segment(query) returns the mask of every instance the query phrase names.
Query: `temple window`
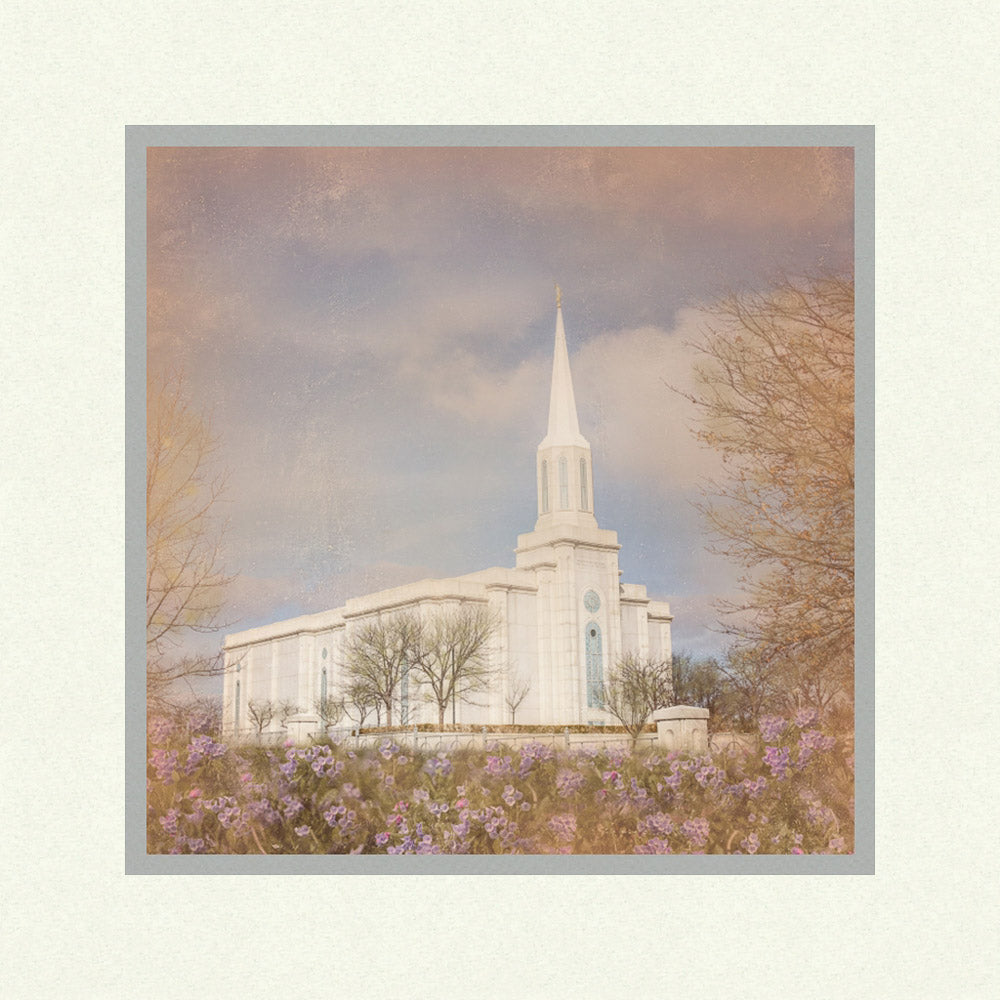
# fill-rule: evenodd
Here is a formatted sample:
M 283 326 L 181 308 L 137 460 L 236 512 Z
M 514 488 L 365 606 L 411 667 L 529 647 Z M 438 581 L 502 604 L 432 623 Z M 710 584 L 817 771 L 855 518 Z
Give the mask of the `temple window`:
M 586 678 L 587 688 L 587 707 L 603 708 L 603 658 L 601 628 L 594 622 L 589 622 L 585 629 Z

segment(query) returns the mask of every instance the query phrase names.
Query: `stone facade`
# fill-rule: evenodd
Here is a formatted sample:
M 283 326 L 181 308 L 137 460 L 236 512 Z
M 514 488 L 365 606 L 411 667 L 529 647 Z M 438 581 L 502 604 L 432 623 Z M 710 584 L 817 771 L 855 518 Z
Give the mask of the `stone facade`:
M 617 534 L 598 526 L 593 509 L 593 472 L 590 446 L 579 430 L 561 309 L 558 305 L 548 430 L 538 449 L 536 468 L 537 521 L 533 530 L 518 537 L 514 568 L 492 568 L 449 579 L 426 580 L 350 600 L 342 607 L 228 635 L 225 641 L 224 725 L 228 734 L 249 729 L 248 700 L 290 701 L 308 713 L 323 695 L 336 695 L 344 685 L 344 640 L 360 620 L 404 610 L 429 618 L 444 609 L 472 603 L 493 609 L 500 624 L 488 653 L 496 683 L 470 703 L 455 704 L 456 722 L 475 725 L 498 724 L 511 721 L 505 698 L 511 673 L 530 681 L 530 690 L 517 710 L 516 722 L 531 725 L 605 724 L 613 722 L 595 696 L 610 667 L 626 650 L 658 658 L 671 656 L 670 606 L 647 598 L 645 586 L 620 582 Z M 413 684 L 400 691 L 396 717 L 403 725 L 437 721 L 437 707 L 423 700 Z

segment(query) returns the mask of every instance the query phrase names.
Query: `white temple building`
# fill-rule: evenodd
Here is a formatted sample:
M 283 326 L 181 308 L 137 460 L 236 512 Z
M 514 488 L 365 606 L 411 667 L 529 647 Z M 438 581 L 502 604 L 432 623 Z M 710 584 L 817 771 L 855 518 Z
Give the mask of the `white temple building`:
M 535 489 L 538 516 L 532 531 L 518 536 L 514 568 L 490 568 L 449 579 L 430 579 L 351 599 L 341 607 L 228 635 L 225 640 L 224 727 L 229 734 L 249 727 L 247 704 L 249 699 L 292 702 L 304 712 L 313 712 L 317 700 L 345 689 L 344 640 L 362 620 L 408 610 L 425 618 L 466 603 L 491 608 L 500 622 L 487 651 L 495 682 L 471 702 L 458 701 L 447 713 L 459 723 L 478 725 L 510 723 L 511 713 L 504 700 L 512 677 L 531 683 L 527 695 L 515 711 L 517 724 L 596 725 L 615 722 L 601 707 L 600 690 L 607 671 L 625 651 L 667 660 L 671 655 L 671 617 L 669 604 L 648 599 L 645 586 L 620 582 L 617 532 L 599 527 L 594 513 L 594 477 L 590 444 L 580 433 L 560 301 L 558 297 L 547 432 L 537 448 Z M 422 698 L 417 685 L 403 683 L 393 716 L 402 725 L 438 722 L 438 707 Z

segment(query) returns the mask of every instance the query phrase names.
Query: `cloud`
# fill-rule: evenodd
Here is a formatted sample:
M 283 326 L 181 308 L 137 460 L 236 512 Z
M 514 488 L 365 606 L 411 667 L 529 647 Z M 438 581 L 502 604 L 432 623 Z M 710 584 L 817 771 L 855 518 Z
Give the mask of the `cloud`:
M 690 307 L 783 267 L 808 269 L 826 257 L 847 267 L 851 258 L 853 185 L 849 151 L 797 149 L 213 149 L 150 150 L 148 182 L 148 363 L 151 370 L 181 367 L 223 443 L 218 460 L 232 471 L 228 505 L 232 567 L 245 573 L 235 600 L 242 613 L 271 619 L 339 604 L 346 597 L 423 577 L 465 572 L 507 561 L 517 531 L 529 529 L 534 517 L 533 449 L 544 434 L 554 326 L 553 279 L 561 284 L 581 426 L 595 450 L 595 494 L 603 488 L 609 527 L 634 528 L 637 576 L 670 590 L 707 591 L 693 519 L 677 512 L 718 460 L 693 442 L 690 406 L 663 383 L 687 389 L 700 317 Z
M 652 327 L 603 333 L 587 342 L 571 360 L 582 426 L 590 427 L 592 449 L 601 456 L 608 475 L 638 481 L 659 483 L 663 489 L 684 490 L 700 484 L 705 477 L 716 474 L 721 466 L 717 453 L 698 444 L 692 432 L 697 416 L 694 406 L 681 394 L 694 389 L 692 371 L 698 353 L 689 345 L 701 339 L 703 315 L 693 309 L 680 313 L 675 328 L 669 331 Z

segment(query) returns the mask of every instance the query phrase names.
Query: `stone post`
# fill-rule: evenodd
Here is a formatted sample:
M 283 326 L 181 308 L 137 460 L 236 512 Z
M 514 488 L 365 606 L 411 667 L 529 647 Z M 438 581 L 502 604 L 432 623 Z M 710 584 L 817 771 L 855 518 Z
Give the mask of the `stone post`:
M 708 726 L 709 710 L 698 707 L 678 705 L 656 710 L 652 715 L 657 727 L 657 743 L 664 749 L 698 754 L 708 752 Z

